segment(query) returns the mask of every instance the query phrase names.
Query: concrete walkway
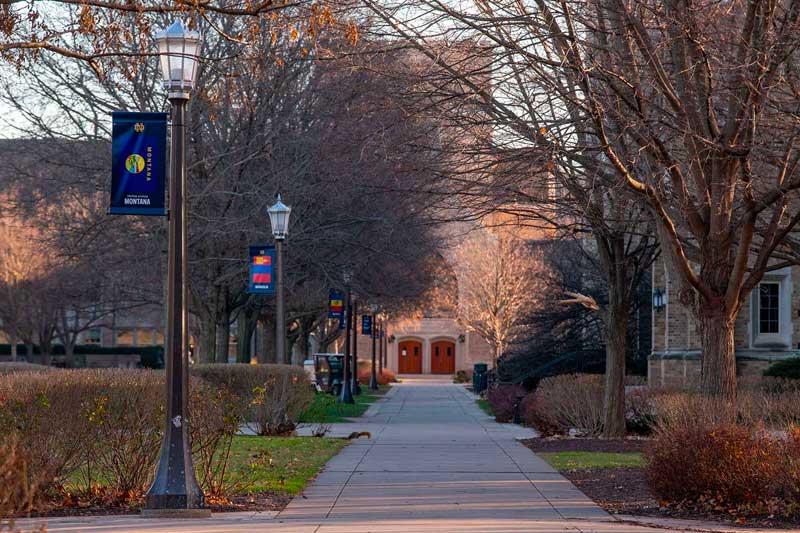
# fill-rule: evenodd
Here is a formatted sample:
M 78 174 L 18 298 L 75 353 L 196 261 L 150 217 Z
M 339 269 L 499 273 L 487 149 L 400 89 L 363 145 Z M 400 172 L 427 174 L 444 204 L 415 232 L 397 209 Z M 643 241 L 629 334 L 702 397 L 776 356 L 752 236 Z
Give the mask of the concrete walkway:
M 358 439 L 332 460 L 304 496 L 295 498 L 282 513 L 242 513 L 220 514 L 205 520 L 151 520 L 134 517 L 108 517 L 51 520 L 48 524 L 49 532 L 169 532 L 288 531 L 321 533 L 354 532 L 396 533 L 427 532 L 524 533 L 569 531 L 615 533 L 634 533 L 659 531 L 618 521 L 602 510 L 547 464 L 515 440 L 532 434 L 520 426 L 497 424 L 476 407 L 473 396 L 462 387 L 441 380 L 411 379 L 391 389 L 386 399 L 373 405 L 357 423 L 337 425 L 334 432 L 369 431 L 371 439 Z

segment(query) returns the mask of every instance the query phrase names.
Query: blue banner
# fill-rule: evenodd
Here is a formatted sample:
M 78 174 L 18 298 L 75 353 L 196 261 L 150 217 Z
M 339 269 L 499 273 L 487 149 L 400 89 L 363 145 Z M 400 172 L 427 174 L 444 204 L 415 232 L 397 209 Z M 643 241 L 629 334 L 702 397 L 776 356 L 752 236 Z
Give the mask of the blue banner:
M 250 267 L 248 292 L 252 294 L 275 294 L 275 277 L 274 273 L 275 253 L 275 247 L 272 245 L 253 245 L 249 247 L 249 261 Z
M 362 315 L 361 322 L 362 320 L 362 335 L 372 335 L 372 315 Z
M 167 113 L 112 112 L 112 181 L 109 214 L 138 215 L 166 216 L 165 196 L 167 141 Z
M 329 310 L 328 317 L 331 319 L 336 319 L 343 320 L 344 316 L 344 305 L 345 295 L 343 292 L 336 289 L 331 289 L 329 293 Z

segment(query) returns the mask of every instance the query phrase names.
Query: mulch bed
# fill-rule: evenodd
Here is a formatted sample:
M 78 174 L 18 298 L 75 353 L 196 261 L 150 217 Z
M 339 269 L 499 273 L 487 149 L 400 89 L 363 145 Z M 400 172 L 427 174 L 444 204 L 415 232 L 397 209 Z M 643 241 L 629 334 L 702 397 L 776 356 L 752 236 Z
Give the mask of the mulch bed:
M 520 441 L 528 448 L 535 452 L 567 452 L 574 451 L 615 453 L 642 452 L 648 443 L 647 439 L 633 439 L 618 440 L 590 438 L 537 438 L 527 439 Z
M 104 516 L 138 514 L 143 509 L 144 501 L 137 501 L 127 504 L 107 505 L 99 504 L 86 504 L 64 505 L 56 502 L 42 506 L 37 511 L 27 515 L 21 515 L 16 518 L 31 517 L 41 517 Z M 267 511 L 282 511 L 292 499 L 292 494 L 268 492 L 249 495 L 241 495 L 232 497 L 229 502 L 206 502 L 207 507 L 213 512 L 244 512 Z
M 613 514 L 633 515 L 718 522 L 744 527 L 772 528 L 793 527 L 800 525 L 800 519 L 791 521 L 769 518 L 752 518 L 742 519 L 727 513 L 703 511 L 683 506 L 662 506 L 648 486 L 644 468 L 626 467 L 624 468 L 598 468 L 574 471 L 566 471 L 560 473 L 577 486 L 580 490 L 604 509 Z M 608 440 L 588 438 L 537 438 L 520 441 L 534 452 L 566 452 L 577 451 L 614 453 L 641 452 L 647 445 L 647 439 Z

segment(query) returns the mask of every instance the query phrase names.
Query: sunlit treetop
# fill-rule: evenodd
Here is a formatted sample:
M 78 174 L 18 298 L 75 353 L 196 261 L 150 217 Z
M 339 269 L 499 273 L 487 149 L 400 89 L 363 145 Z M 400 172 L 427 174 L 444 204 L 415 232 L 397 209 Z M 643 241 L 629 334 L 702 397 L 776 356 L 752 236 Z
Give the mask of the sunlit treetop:
M 191 0 L 0 0 L 0 61 L 12 65 L 21 70 L 34 63 L 44 54 L 53 54 L 89 63 L 99 78 L 118 67 L 135 68 L 136 63 L 155 54 L 152 37 L 158 30 L 168 25 L 176 18 L 182 18 L 189 28 L 201 29 L 206 38 L 227 40 L 240 46 L 240 53 L 246 54 L 248 48 L 258 46 L 260 37 L 267 31 L 276 39 L 285 36 L 293 40 L 303 38 L 313 42 L 327 28 L 331 27 L 337 18 L 331 4 L 326 0 L 230 0 Z

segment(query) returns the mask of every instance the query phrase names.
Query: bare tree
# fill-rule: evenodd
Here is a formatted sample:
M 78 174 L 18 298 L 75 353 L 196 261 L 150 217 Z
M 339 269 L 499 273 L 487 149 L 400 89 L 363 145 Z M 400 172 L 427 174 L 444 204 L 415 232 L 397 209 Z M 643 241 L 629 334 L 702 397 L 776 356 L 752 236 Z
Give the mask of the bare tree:
M 508 1 L 475 3 L 458 9 L 437 1 L 423 2 L 429 26 L 422 29 L 405 21 L 398 25 L 401 35 L 416 42 L 439 27 L 448 36 L 461 30 L 480 37 L 488 52 L 508 59 L 501 69 L 531 95 L 527 108 L 500 100 L 493 110 L 501 114 L 509 131 L 526 131 L 530 142 L 559 154 L 561 166 L 580 167 L 604 184 L 601 191 L 621 191 L 622 186 L 635 195 L 634 204 L 646 205 L 654 221 L 662 249 L 678 280 L 682 302 L 692 309 L 701 326 L 703 392 L 731 401 L 736 393 L 734 323 L 743 303 L 767 271 L 795 261 L 795 227 L 800 218 L 795 209 L 800 178 L 795 140 L 800 129 L 796 111 L 797 85 L 798 1 L 768 3 L 745 1 L 697 5 L 679 2 L 621 1 L 600 0 L 561 2 L 538 0 L 531 4 Z M 507 119 L 521 111 L 532 117 L 527 129 Z M 396 14 L 368 2 L 387 21 L 395 22 Z M 494 96 L 469 88 L 485 101 Z M 625 265 L 618 257 L 611 265 Z
M 605 324 L 606 368 L 606 436 L 617 436 L 624 432 L 624 385 L 627 324 L 639 283 L 652 262 L 656 250 L 650 214 L 630 191 L 621 186 L 613 167 L 600 155 L 593 132 L 585 127 L 586 119 L 563 95 L 540 81 L 540 70 L 554 70 L 550 63 L 536 64 L 527 56 L 538 52 L 536 39 L 528 39 L 527 18 L 514 16 L 515 9 L 527 9 L 514 2 L 478 2 L 455 5 L 434 0 L 420 2 L 412 17 L 402 3 L 366 1 L 367 8 L 386 24 L 375 29 L 387 49 L 398 39 L 414 52 L 406 52 L 427 66 L 411 74 L 417 80 L 416 91 L 409 95 L 408 109 L 431 116 L 444 130 L 428 148 L 439 153 L 443 162 L 432 182 L 415 184 L 416 192 L 436 199 L 438 220 L 482 221 L 483 225 L 525 228 L 537 239 L 578 241 L 603 273 L 609 293 L 599 313 Z M 557 81 L 579 93 L 579 88 L 562 76 Z
M 480 232 L 472 234 L 465 243 L 457 248 L 455 261 L 459 268 L 458 299 L 458 317 L 469 329 L 477 332 L 494 347 L 494 364 L 510 345 L 520 337 L 523 322 L 542 302 L 549 289 L 548 284 L 550 275 L 540 257 L 535 254 L 525 242 L 517 239 Z
M 85 63 L 98 78 L 127 74 L 153 55 L 151 44 L 141 40 L 142 35 L 149 36 L 153 28 L 175 17 L 186 17 L 192 27 L 202 26 L 206 32 L 240 46 L 240 53 L 245 55 L 259 46 L 258 37 L 267 26 L 271 31 L 314 38 L 338 20 L 333 6 L 324 2 L 268 0 L 252 2 L 237 1 L 233 2 L 207 1 L 188 3 L 177 0 L 151 0 L 134 3 L 119 1 L 54 0 L 48 3 L 17 0 L 0 0 L 0 59 L 17 67 L 30 66 L 46 55 Z M 344 21 L 344 31 L 352 31 Z

